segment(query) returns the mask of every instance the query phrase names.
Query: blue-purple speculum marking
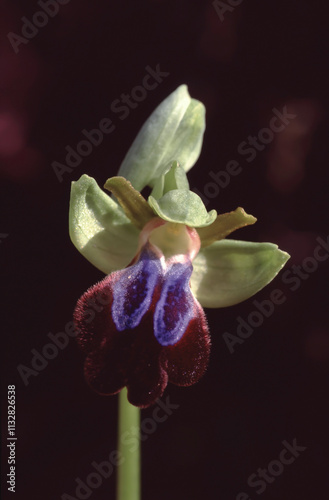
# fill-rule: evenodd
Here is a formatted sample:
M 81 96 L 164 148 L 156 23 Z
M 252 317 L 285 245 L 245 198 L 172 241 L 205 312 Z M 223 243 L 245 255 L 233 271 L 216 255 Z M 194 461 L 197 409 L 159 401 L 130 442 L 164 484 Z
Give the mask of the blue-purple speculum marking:
M 143 249 L 137 263 L 129 267 L 122 272 L 120 278 L 113 286 L 112 318 L 119 331 L 135 328 L 139 325 L 143 317 L 150 308 L 156 286 L 162 286 L 160 297 L 156 305 L 153 322 L 154 328 L 154 335 L 158 342 L 163 346 L 176 344 L 183 335 L 194 313 L 194 303 L 192 294 L 190 290 L 189 283 L 193 268 L 190 261 L 187 257 L 184 262 L 175 262 L 168 265 L 167 269 L 163 269 L 162 264 L 149 243 Z
M 178 342 L 185 332 L 188 325 L 194 314 L 194 303 L 192 294 L 188 284 L 193 270 L 191 262 L 187 260 L 186 264 L 179 262 L 171 264 L 165 275 L 165 279 L 161 295 L 157 303 L 154 316 L 154 334 L 159 343 L 164 346 L 173 345 Z
M 146 245 L 142 251 L 138 262 L 123 271 L 119 280 L 113 286 L 112 318 L 118 330 L 132 329 L 139 325 L 141 320 L 150 307 L 155 289 L 162 281 L 163 271 L 161 263 L 159 259 L 149 245 Z
M 159 258 L 159 249 L 155 249 L 153 245 L 148 242 L 142 248 L 137 263 L 122 271 L 119 280 L 113 284 L 113 294 L 112 317 L 118 331 L 132 329 L 138 326 L 146 312 L 150 309 L 156 287 L 161 287 L 160 296 L 156 304 L 153 321 L 154 335 L 158 342 L 163 346 L 173 345 L 179 341 L 185 332 L 188 325 L 194 314 L 194 299 L 189 286 L 189 282 L 193 269 L 190 259 L 186 256 L 182 256 L 178 262 L 170 258 L 164 265 Z

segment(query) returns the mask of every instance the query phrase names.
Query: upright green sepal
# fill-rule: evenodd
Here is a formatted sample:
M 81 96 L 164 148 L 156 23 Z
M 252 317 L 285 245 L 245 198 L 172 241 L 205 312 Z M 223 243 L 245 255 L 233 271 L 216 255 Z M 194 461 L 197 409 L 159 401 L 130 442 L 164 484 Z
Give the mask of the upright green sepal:
M 155 182 L 164 172 L 174 160 L 178 160 L 186 173 L 195 163 L 200 155 L 205 127 L 205 109 L 202 103 L 190 97 L 186 85 L 181 85 L 159 105 L 144 124 L 125 157 L 117 174 L 124 177 L 131 182 L 135 189 L 141 191 L 146 185 L 153 187 Z

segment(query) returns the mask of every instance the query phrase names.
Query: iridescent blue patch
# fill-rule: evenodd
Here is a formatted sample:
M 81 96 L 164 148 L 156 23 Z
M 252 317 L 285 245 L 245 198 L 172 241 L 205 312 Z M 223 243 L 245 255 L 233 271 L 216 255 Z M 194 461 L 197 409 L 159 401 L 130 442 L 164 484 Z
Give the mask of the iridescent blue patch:
M 139 325 L 140 321 L 151 306 L 153 296 L 156 285 L 161 281 L 163 274 L 163 270 L 158 256 L 152 252 L 150 248 L 145 247 L 143 250 L 137 263 L 125 269 L 122 273 L 119 280 L 113 286 L 112 318 L 119 332 L 128 329 L 132 329 Z
M 174 263 L 167 271 L 164 278 L 164 283 L 159 301 L 157 303 L 154 315 L 154 334 L 159 343 L 164 346 L 173 345 L 177 343 L 183 336 L 194 313 L 194 299 L 189 286 L 190 277 L 193 269 L 191 263 Z

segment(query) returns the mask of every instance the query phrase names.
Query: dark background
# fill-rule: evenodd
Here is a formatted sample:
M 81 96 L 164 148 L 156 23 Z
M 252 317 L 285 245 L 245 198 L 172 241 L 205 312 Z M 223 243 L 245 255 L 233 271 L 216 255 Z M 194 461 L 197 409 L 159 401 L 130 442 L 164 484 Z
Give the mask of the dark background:
M 75 477 L 85 479 L 93 470 L 91 463 L 105 460 L 116 447 L 117 397 L 100 397 L 87 387 L 82 376 L 83 359 L 73 341 L 25 386 L 16 369 L 19 364 L 31 367 L 31 348 L 40 351 L 49 341 L 47 334 L 60 332 L 70 319 L 78 296 L 103 276 L 76 251 L 68 236 L 68 211 L 70 183 L 86 172 L 101 185 L 116 172 L 135 135 L 154 108 L 180 84 L 186 83 L 192 96 L 204 102 L 207 112 L 207 125 L 202 154 L 189 176 L 191 186 L 202 190 L 210 180 L 209 171 L 222 171 L 229 160 L 236 159 L 244 170 L 207 205 L 222 213 L 240 206 L 259 218 L 257 224 L 234 235 L 238 239 L 275 242 L 292 255 L 286 269 L 312 256 L 319 236 L 327 240 L 328 231 L 328 45 L 326 3 L 301 0 L 244 1 L 221 20 L 210 1 L 155 1 L 87 2 L 72 0 L 26 44 L 21 44 L 16 55 L 7 37 L 8 32 L 21 33 L 24 15 L 30 20 L 41 7 L 34 1 L 4 1 L 1 17 L 0 78 L 0 159 L 3 184 L 0 251 L 4 269 L 3 388 L 3 452 L 6 459 L 6 385 L 15 383 L 17 403 L 16 495 L 7 492 L 3 467 L 3 498 L 58 500 L 64 492 L 75 497 Z M 329 361 L 328 292 L 329 260 L 304 277 L 295 291 L 282 281 L 282 273 L 255 298 L 265 301 L 276 287 L 283 291 L 287 300 L 230 355 L 222 336 L 224 332 L 236 333 L 238 315 L 245 319 L 255 308 L 253 298 L 240 305 L 221 310 L 207 310 L 212 338 L 212 354 L 208 372 L 198 384 L 186 389 L 169 385 L 164 395 L 180 407 L 143 443 L 143 500 L 185 499 L 234 500 L 242 490 L 254 498 L 288 500 L 324 500 L 329 497 L 328 474 L 328 391 Z M 64 163 L 66 144 L 74 148 L 82 138 L 81 130 L 96 128 L 101 118 L 112 118 L 117 128 L 81 164 L 59 182 L 51 165 L 54 160 Z M 250 163 L 237 152 L 238 144 L 268 125 L 274 107 L 280 110 L 286 105 L 297 117 Z M 250 475 L 279 457 L 283 440 L 294 441 L 307 449 L 260 495 L 246 484 Z M 170 74 L 122 121 L 110 111 L 111 103 L 143 81 L 146 66 L 157 67 Z M 89 498 L 104 500 L 115 497 L 115 475 L 110 476 Z M 152 408 L 142 415 L 151 416 Z

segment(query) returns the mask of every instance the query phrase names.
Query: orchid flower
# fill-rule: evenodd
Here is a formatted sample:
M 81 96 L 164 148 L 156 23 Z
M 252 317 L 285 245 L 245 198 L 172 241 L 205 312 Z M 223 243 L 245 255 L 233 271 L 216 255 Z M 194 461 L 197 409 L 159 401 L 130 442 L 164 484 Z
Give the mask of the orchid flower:
M 235 230 L 257 221 L 240 207 L 233 211 L 218 215 L 214 209 L 208 212 L 200 197 L 190 189 L 186 174 L 199 158 L 205 126 L 205 112 L 203 104 L 189 97 L 186 85 L 182 85 L 158 106 L 141 129 L 122 163 L 117 176 L 108 179 L 104 186 L 112 195 L 107 194 L 99 188 L 95 180 L 85 174 L 72 185 L 70 211 L 70 234 L 72 241 L 80 253 L 107 276 L 87 290 L 78 301 L 74 314 L 75 323 L 79 332 L 77 341 L 86 354 L 85 377 L 90 386 L 100 394 L 116 394 L 126 385 L 129 402 L 144 409 L 162 395 L 168 382 L 181 386 L 190 386 L 202 377 L 208 365 L 210 346 L 209 330 L 203 307 L 218 308 L 234 305 L 252 296 L 271 281 L 288 260 L 289 255 L 271 243 L 256 243 L 225 239 Z M 153 190 L 147 200 L 139 193 L 147 186 Z

